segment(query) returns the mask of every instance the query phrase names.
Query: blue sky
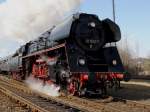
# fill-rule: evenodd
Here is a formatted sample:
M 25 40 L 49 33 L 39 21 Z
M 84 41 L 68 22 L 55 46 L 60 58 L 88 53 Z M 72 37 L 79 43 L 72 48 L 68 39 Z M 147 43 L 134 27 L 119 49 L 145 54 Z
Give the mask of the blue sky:
M 0 0 L 0 3 L 4 2 L 6 0 Z
M 116 22 L 120 25 L 122 33 L 122 37 L 124 38 L 126 37 L 130 43 L 132 47 L 132 49 L 135 49 L 135 43 L 138 43 L 139 45 L 139 55 L 142 56 L 148 56 L 146 55 L 150 54 L 150 37 L 149 39 L 150 33 L 150 13 L 149 15 L 150 7 L 150 0 L 115 0 L 116 2 Z M 83 4 L 81 6 L 81 11 L 89 13 L 97 14 L 98 15 L 100 19 L 109 18 L 113 19 L 112 18 L 112 0 L 85 0 Z M 16 49 L 19 45 L 20 44 L 16 43 L 12 45 L 8 44 L 7 47 L 7 48 L 11 50 L 10 48 L 14 48 Z M 0 45 L 0 47 L 7 44 L 7 40 Z M 0 0 L 0 4 L 2 1 L 6 1 L 4 0 Z M 6 54 L 1 54 L 4 55 Z

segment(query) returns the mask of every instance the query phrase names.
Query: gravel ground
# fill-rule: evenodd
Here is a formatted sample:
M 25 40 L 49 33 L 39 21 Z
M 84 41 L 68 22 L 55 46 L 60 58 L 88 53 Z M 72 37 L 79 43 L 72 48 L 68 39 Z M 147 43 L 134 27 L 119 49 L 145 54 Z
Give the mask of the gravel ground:
M 121 89 L 116 91 L 114 90 L 109 90 L 110 95 L 117 97 L 119 97 L 130 100 L 134 100 L 140 102 L 148 104 L 150 104 L 150 83 L 146 83 L 146 86 L 145 83 L 138 82 L 134 82 L 130 81 L 131 82 L 121 84 L 122 89 L 121 87 Z
M 19 104 L 18 104 L 12 100 L 10 99 L 0 92 L 0 112 L 29 112 L 27 110 L 19 106 Z
M 107 91 L 109 92 L 107 93 L 111 93 L 109 94 L 116 97 L 120 97 L 125 99 L 132 100 L 148 104 L 150 104 L 150 83 L 146 83 L 148 84 L 145 86 L 145 82 L 143 83 L 142 84 L 140 80 L 140 84 L 137 80 L 137 82 L 133 81 L 128 82 L 130 83 L 125 83 L 121 84 L 121 86 L 122 88 L 116 91 L 115 89 Z M 5 96 L 1 93 L 0 94 L 0 112 L 28 112 L 27 110 L 22 108 L 17 104 L 13 101 L 9 99 L 9 98 Z M 113 103 L 112 104 L 113 106 Z

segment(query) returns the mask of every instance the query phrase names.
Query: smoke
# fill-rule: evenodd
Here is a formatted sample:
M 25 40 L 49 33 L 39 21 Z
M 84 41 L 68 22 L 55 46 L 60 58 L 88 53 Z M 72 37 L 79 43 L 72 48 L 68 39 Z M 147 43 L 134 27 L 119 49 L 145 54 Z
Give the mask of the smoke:
M 4 3 L 0 4 L 0 34 L 1 34 L 0 38 L 8 38 L 12 40 L 14 40 L 14 39 L 18 42 L 19 42 L 23 43 L 33 39 L 34 38 L 35 38 L 40 34 L 46 30 L 62 21 L 66 16 L 72 13 L 76 12 L 79 7 L 82 0 L 6 0 Z
M 47 95 L 55 97 L 60 96 L 59 89 L 60 91 L 60 87 L 57 86 L 53 84 L 49 84 L 47 83 L 44 85 L 42 81 L 39 80 L 32 77 L 30 77 L 25 81 L 30 88 L 35 91 L 43 93 Z

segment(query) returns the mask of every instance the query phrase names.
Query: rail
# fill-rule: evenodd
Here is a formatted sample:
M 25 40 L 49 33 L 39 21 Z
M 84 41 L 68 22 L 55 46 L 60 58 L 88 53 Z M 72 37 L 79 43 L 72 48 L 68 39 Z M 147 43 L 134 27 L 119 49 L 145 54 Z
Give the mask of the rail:
M 139 112 L 143 111 L 144 112 L 150 112 L 150 105 L 148 104 L 138 103 L 140 102 L 125 99 L 113 97 L 108 101 L 107 102 L 103 102 L 103 100 L 97 99 L 92 99 L 80 98 L 72 96 L 68 96 L 52 97 L 42 93 L 37 92 L 35 93 L 24 84 L 20 82 L 16 81 L 11 80 L 13 79 L 2 78 L 1 80 L 7 82 L 7 85 L 9 85 L 28 93 L 33 95 L 33 94 L 45 99 L 48 100 L 59 103 L 59 104 L 67 106 L 71 108 L 75 108 L 77 110 L 88 112 L 129 112 L 134 111 Z
M 28 94 L 30 94 L 34 96 L 38 96 L 47 100 L 48 100 L 59 103 L 59 104 L 64 105 L 68 107 L 73 108 L 77 110 L 88 112 L 122 112 L 114 108 L 105 106 L 105 105 L 101 103 L 97 103 L 89 100 L 76 97 L 72 96 L 68 96 L 52 97 L 47 95 L 39 92 L 36 92 L 36 93 L 23 84 L 20 84 L 20 82 L 14 81 L 12 79 L 4 78 L 6 77 L 1 77 L 0 80 L 2 82 L 6 84 L 4 85 L 10 86 L 12 88 L 17 88 L 15 89 L 20 90 L 27 93 Z

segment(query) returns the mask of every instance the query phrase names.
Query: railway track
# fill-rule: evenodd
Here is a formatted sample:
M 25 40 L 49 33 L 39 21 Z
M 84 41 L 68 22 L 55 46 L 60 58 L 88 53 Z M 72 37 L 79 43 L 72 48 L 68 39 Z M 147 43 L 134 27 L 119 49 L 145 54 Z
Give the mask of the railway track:
M 16 100 L 19 99 L 20 102 L 21 100 L 21 103 L 25 104 L 32 108 L 34 110 L 36 110 L 40 112 L 53 112 L 50 110 L 48 111 L 40 110 L 44 108 L 45 107 L 40 107 L 40 105 L 36 106 L 36 103 L 41 102 L 39 103 L 46 106 L 51 102 L 53 102 L 55 104 L 52 106 L 57 107 L 54 105 L 60 105 L 64 107 L 65 106 L 69 108 L 70 108 L 71 112 L 76 112 L 80 111 L 89 112 L 121 112 L 119 111 L 118 111 L 114 108 L 105 107 L 105 106 L 98 103 L 94 103 L 94 102 L 79 98 L 70 96 L 66 97 L 66 96 L 55 97 L 51 97 L 45 94 L 40 93 L 38 92 L 34 93 L 33 91 L 23 84 L 19 82 L 15 81 L 11 80 L 13 79 L 4 78 L 6 77 L 1 77 L 0 80 L 0 91 L 1 91 L 6 94 L 12 97 Z M 25 99 L 21 98 L 22 95 L 24 98 Z M 28 101 L 29 99 L 31 100 L 30 102 Z M 42 101 L 40 100 L 38 99 L 42 99 Z M 63 112 L 62 110 L 61 108 L 61 112 Z M 17 97 L 18 95 L 19 97 Z M 32 105 L 31 103 L 32 101 Z
M 42 104 L 47 106 L 48 105 L 52 102 L 54 105 L 52 106 L 56 107 L 56 105 L 59 105 L 59 109 L 60 107 L 66 107 L 70 108 L 63 111 L 67 111 L 70 109 L 72 111 L 77 111 L 94 112 L 150 112 L 150 105 L 146 104 L 144 104 L 134 101 L 118 98 L 112 98 L 106 102 L 105 100 L 89 99 L 84 99 L 71 96 L 64 96 L 56 97 L 51 97 L 41 93 L 35 93 L 31 90 L 23 83 L 6 78 L 2 78 L 2 81 L 6 83 L 7 86 L 11 85 L 11 87 L 19 89 L 19 90 L 27 93 L 31 95 L 31 97 L 34 96 L 36 96 L 34 105 L 35 105 L 37 101 L 38 103 L 40 99 L 44 100 L 46 102 L 42 102 Z M 40 111 L 43 112 L 45 111 Z M 62 112 L 62 109 L 61 110 Z
M 59 103 L 51 100 L 49 100 L 34 94 L 35 95 L 31 94 L 28 94 L 25 92 L 21 90 L 18 90 L 17 88 L 10 86 L 4 82 L 0 82 L 0 91 L 13 99 L 20 102 L 21 104 L 26 105 L 29 109 L 33 111 L 44 112 L 75 112 L 79 111 L 78 109 L 70 107 L 71 106 L 61 104 L 59 101 Z
M 6 97 L 6 95 L 1 92 L 0 93 L 0 112 L 29 112 L 29 109 L 25 107 L 24 106 L 19 104 L 19 103 L 8 97 Z

